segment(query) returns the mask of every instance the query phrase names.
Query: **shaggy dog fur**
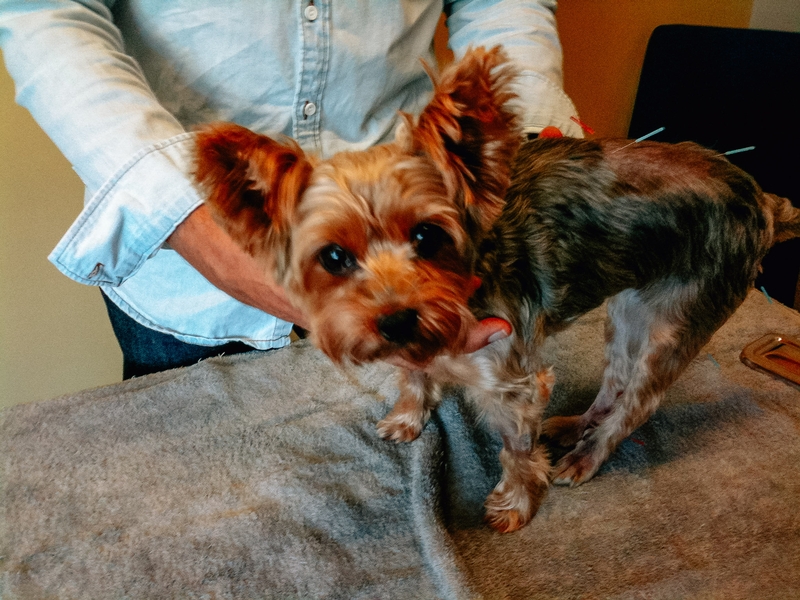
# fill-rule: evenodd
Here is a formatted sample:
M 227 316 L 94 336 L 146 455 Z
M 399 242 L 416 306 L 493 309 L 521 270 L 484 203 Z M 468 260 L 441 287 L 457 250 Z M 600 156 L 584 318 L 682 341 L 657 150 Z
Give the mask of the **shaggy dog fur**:
M 217 218 L 235 240 L 269 269 L 311 321 L 312 340 L 336 362 L 365 362 L 399 356 L 426 368 L 403 372 L 399 401 L 377 428 L 382 437 L 402 442 L 416 439 L 437 403 L 443 383 L 464 384 L 486 419 L 502 436 L 502 479 L 486 501 L 487 521 L 499 531 L 513 531 L 532 519 L 551 482 L 575 485 L 590 479 L 617 445 L 654 412 L 669 386 L 745 298 L 766 252 L 776 242 L 800 234 L 800 215 L 787 200 L 762 192 L 754 180 L 719 154 L 690 143 L 672 145 L 622 140 L 541 139 L 523 142 L 511 104 L 514 72 L 502 50 L 477 48 L 436 79 L 433 99 L 417 119 L 405 114 L 395 142 L 358 152 L 345 152 L 323 160 L 308 155 L 290 140 L 276 140 L 231 124 L 210 125 L 198 134 L 197 177 Z M 544 339 L 609 298 L 605 377 L 596 399 L 585 415 L 541 420 L 554 380 L 540 353 Z M 471 355 L 462 354 L 468 328 L 478 319 L 491 316 L 507 319 L 514 334 Z M 552 468 L 540 439 L 541 434 L 571 450 Z

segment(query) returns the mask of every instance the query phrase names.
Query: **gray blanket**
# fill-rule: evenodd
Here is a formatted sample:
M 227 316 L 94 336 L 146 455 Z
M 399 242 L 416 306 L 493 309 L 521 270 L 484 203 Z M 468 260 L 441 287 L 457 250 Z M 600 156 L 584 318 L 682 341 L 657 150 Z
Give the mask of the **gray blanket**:
M 302 342 L 282 350 L 207 361 L 197 365 L 41 403 L 17 406 L 0 413 L 0 596 L 4 599 L 474 598 L 800 598 L 800 391 L 740 363 L 738 356 L 744 344 L 772 330 L 800 336 L 799 315 L 755 291 L 674 386 L 656 416 L 627 439 L 593 480 L 578 488 L 553 488 L 532 523 L 517 533 L 501 536 L 482 524 L 482 502 L 499 477 L 498 442 L 453 389 L 417 441 L 401 446 L 379 440 L 374 427 L 396 397 L 393 368 L 383 364 L 342 371 Z M 602 367 L 602 311 L 598 309 L 552 340 L 549 348 L 558 378 L 549 413 L 566 414 L 585 410 L 599 387 Z

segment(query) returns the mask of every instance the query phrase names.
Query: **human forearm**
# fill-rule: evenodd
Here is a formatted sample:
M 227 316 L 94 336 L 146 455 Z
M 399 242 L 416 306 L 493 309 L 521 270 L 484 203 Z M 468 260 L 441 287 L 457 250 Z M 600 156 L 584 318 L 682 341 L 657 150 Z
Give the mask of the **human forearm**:
M 577 111 L 563 89 L 562 50 L 555 20 L 556 0 L 543 0 L 524 2 L 505 0 L 459 0 L 445 3 L 445 11 L 448 16 L 449 44 L 458 58 L 470 47 L 502 45 L 520 72 L 515 85 L 524 131 L 537 133 L 546 126 L 556 126 L 567 136 L 582 137 L 582 129 L 569 118 L 577 115 Z
M 124 44 L 106 3 L 88 0 L 84 2 L 45 1 L 36 3 L 0 0 L 0 37 L 4 59 L 15 82 L 18 102 L 29 110 L 40 125 L 62 151 L 86 185 L 88 193 L 86 207 L 49 258 L 67 276 L 86 284 L 118 286 L 134 275 L 159 248 L 178 223 L 201 203 L 190 176 L 193 142 L 182 126 L 158 101 L 135 60 L 126 54 Z
M 240 301 L 284 320 L 308 328 L 305 318 L 288 300 L 282 288 L 275 283 L 262 265 L 238 246 L 213 220 L 204 204 L 194 211 L 172 234 L 168 239 L 168 244 L 215 286 Z
M 126 53 L 122 37 L 114 22 L 109 8 L 102 2 L 58 2 L 53 0 L 36 3 L 0 0 L 0 39 L 7 68 L 15 82 L 18 103 L 29 110 L 37 122 L 68 159 L 91 193 L 95 192 L 135 155 L 149 146 L 184 133 L 184 128 L 158 101 L 135 60 Z

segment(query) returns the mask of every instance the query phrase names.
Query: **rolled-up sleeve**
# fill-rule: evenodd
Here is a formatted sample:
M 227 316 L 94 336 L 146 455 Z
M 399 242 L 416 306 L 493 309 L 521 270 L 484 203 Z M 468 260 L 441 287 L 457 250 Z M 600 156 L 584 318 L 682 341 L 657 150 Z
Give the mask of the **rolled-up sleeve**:
M 88 189 L 84 209 L 49 258 L 65 274 L 81 283 L 118 285 L 135 273 L 146 259 L 158 250 L 177 225 L 201 202 L 190 178 L 192 138 L 175 118 L 159 104 L 136 61 L 127 54 L 107 2 L 40 1 L 34 2 L 0 0 L 0 41 L 6 66 L 15 83 L 17 102 L 29 110 L 34 118 L 67 158 Z
M 516 91 L 525 132 L 538 132 L 547 126 L 556 126 L 566 135 L 582 138 L 582 129 L 569 117 L 578 116 L 574 105 L 563 89 L 562 50 L 555 21 L 556 0 L 529 1 L 511 0 L 462 0 L 445 4 L 451 49 L 458 58 L 470 47 L 502 45 L 520 70 Z
M 91 285 L 119 285 L 139 270 L 145 260 L 159 250 L 176 225 L 181 222 L 202 202 L 192 185 L 183 174 L 190 169 L 192 162 L 193 135 L 182 134 L 171 139 L 144 149 L 119 170 L 90 200 L 82 212 L 50 255 L 49 259 L 65 274 L 77 281 Z

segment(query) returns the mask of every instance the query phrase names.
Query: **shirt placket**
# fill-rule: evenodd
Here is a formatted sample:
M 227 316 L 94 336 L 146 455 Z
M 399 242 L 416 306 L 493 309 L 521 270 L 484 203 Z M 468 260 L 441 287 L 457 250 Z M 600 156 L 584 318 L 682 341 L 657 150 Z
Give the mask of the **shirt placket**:
M 300 27 L 302 54 L 294 111 L 294 129 L 293 136 L 304 149 L 321 153 L 321 126 L 322 96 L 327 73 L 330 39 L 329 33 L 330 15 L 330 3 L 322 0 L 300 0 Z

